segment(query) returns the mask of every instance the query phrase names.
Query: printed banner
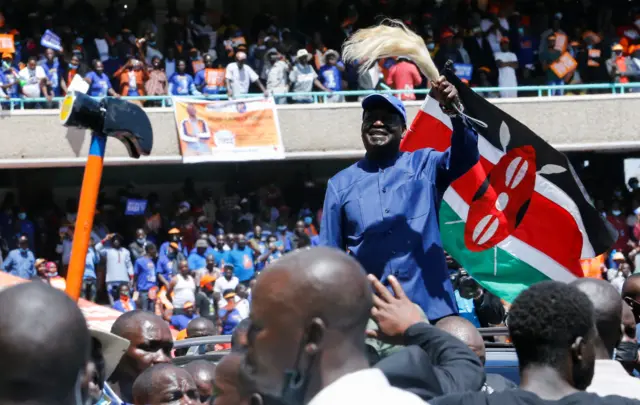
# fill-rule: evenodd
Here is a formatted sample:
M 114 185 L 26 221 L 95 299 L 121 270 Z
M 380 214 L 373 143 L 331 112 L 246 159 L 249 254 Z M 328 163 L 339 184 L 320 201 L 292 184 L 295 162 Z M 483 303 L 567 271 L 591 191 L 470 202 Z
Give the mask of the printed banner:
M 211 161 L 242 161 L 272 159 L 284 159 L 284 152 L 274 99 L 261 98 L 219 101 L 196 100 L 181 98 L 174 98 L 174 110 L 183 162 L 192 163 Z
M 473 68 L 473 64 L 461 64 L 458 63 L 454 64 L 454 69 L 456 76 L 457 76 L 461 79 L 465 80 L 470 81 L 472 77 Z
M 550 65 L 550 69 L 560 78 L 565 78 L 569 74 L 576 70 L 577 66 L 577 62 L 568 52 L 564 52 L 557 61 Z
M 14 36 L 10 34 L 0 34 L 0 53 L 15 53 L 14 40 Z
M 63 50 L 60 37 L 50 30 L 46 30 L 44 34 L 42 35 L 40 45 L 46 48 L 50 48 L 57 51 L 61 51 Z
M 127 199 L 126 207 L 125 211 L 125 215 L 130 216 L 140 215 L 144 215 L 147 205 L 147 200 L 139 199 Z

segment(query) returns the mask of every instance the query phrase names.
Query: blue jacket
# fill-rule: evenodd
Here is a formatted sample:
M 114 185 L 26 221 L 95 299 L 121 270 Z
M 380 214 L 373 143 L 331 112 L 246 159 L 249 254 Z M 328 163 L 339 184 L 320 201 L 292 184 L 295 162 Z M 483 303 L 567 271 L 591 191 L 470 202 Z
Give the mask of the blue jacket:
M 4 260 L 3 267 L 4 271 L 16 276 L 29 280 L 36 275 L 35 264 L 35 258 L 30 249 L 23 253 L 20 249 L 14 249 L 9 252 L 6 259 Z
M 477 134 L 460 118 L 452 118 L 453 130 L 450 148 L 444 152 L 426 149 L 410 153 L 401 152 L 388 162 L 374 162 L 366 157 L 333 177 L 328 182 L 324 205 L 320 236 L 321 244 L 345 250 L 359 261 L 367 272 L 376 275 L 384 284 L 388 275 L 394 275 L 399 281 L 410 299 L 422 308 L 430 320 L 435 320 L 458 312 L 447 269 L 439 231 L 438 210 L 445 191 L 451 182 L 469 170 L 478 160 Z

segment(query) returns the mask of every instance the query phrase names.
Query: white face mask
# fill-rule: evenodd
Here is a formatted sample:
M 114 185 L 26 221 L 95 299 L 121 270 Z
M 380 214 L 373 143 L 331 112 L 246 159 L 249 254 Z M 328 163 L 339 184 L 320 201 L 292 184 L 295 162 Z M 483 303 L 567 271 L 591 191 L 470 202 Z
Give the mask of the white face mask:
M 612 210 L 612 214 L 615 216 L 617 216 L 621 215 L 621 210 Z

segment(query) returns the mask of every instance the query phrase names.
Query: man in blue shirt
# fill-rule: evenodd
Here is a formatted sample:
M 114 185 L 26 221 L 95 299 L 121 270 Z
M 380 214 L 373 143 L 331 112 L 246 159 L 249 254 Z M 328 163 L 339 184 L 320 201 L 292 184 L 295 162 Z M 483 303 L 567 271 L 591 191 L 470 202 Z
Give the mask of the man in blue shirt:
M 66 83 L 64 79 L 63 70 L 60 65 L 59 61 L 54 50 L 48 47 L 45 51 L 45 58 L 41 65 L 45 71 L 46 75 L 47 75 L 48 85 L 54 97 L 61 97 L 63 94 L 63 90 L 66 91 Z
M 240 282 L 247 283 L 254 277 L 255 270 L 254 263 L 254 250 L 247 245 L 245 234 L 238 234 L 236 247 L 229 251 L 229 261 L 234 267 L 235 274 Z
M 319 68 L 319 78 L 322 84 L 328 89 L 332 91 L 342 91 L 342 75 L 345 70 L 344 64 L 338 60 L 339 56 L 338 52 L 334 50 L 328 50 L 324 55 L 326 64 Z M 343 102 L 345 98 L 341 95 L 331 95 L 327 97 L 327 102 Z
M 156 245 L 150 242 L 145 245 L 145 255 L 137 259 L 134 266 L 134 287 L 139 295 L 140 309 L 153 312 L 155 308 L 155 304 L 153 300 L 149 299 L 149 290 L 157 285 L 156 263 L 157 251 Z
M 462 118 L 453 114 L 451 104 L 458 101 L 456 88 L 442 77 L 434 85 L 431 95 L 442 105 L 447 105 L 445 112 L 452 116 L 453 131 L 450 149 L 441 153 L 429 148 L 411 153 L 399 152 L 400 142 L 406 130 L 406 111 L 401 101 L 392 96 L 377 94 L 366 97 L 362 103 L 364 111 L 361 136 L 367 153 L 363 159 L 334 176 L 328 182 L 324 205 L 320 239 L 322 244 L 343 249 L 359 260 L 365 270 L 385 282 L 389 275 L 394 275 L 400 282 L 408 297 L 422 308 L 432 322 L 458 312 L 441 242 L 438 223 L 438 209 L 444 193 L 451 182 L 470 169 L 479 159 L 476 134 Z
M 183 314 L 173 315 L 171 318 L 171 324 L 176 330 L 181 331 L 187 328 L 190 321 L 199 317 L 198 315 L 194 313 L 194 302 L 186 302 L 183 306 Z
M 3 266 L 4 271 L 16 276 L 29 280 L 36 275 L 35 264 L 35 258 L 33 253 L 29 248 L 29 241 L 27 236 L 23 235 L 18 238 L 18 249 L 11 250 L 4 261 Z
M 187 262 L 188 260 L 189 269 L 192 271 L 198 270 L 206 268 L 206 264 L 207 250 L 209 247 L 207 241 L 203 239 L 198 239 L 196 242 L 196 246 L 189 256 Z
M 225 262 L 229 262 L 229 256 L 228 252 L 224 249 L 226 242 L 224 233 L 216 235 L 216 246 L 212 254 L 215 259 L 215 266 L 220 269 L 224 266 Z
M 87 251 L 85 266 L 85 271 L 83 277 L 83 282 L 81 294 L 81 297 L 95 303 L 97 295 L 97 277 L 95 269 L 97 265 L 100 261 L 100 257 L 95 250 L 93 237 L 92 241 Z

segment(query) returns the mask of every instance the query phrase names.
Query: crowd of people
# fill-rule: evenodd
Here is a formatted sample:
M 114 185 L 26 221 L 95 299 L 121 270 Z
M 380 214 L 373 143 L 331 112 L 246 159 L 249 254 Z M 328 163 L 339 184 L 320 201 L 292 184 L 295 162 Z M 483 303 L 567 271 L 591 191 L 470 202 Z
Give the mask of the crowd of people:
M 553 281 L 540 282 L 523 291 L 512 303 L 506 322 L 518 360 L 520 378 L 519 385 L 498 374 L 485 373 L 483 366 L 487 357 L 484 338 L 468 320 L 453 315 L 432 323 L 406 295 L 395 276 L 388 279 L 391 290 L 365 271 L 355 259 L 334 248 L 318 247 L 293 252 L 267 267 L 252 288 L 253 302 L 251 317 L 235 329 L 230 350 L 218 363 L 198 359 L 181 368 L 171 363 L 176 353 L 170 327 L 159 315 L 137 309 L 120 315 L 108 333 L 88 328 L 80 309 L 65 294 L 42 283 L 26 283 L 0 291 L 0 304 L 5 310 L 0 313 L 0 356 L 14 366 L 0 370 L 0 400 L 14 404 L 97 404 L 106 403 L 146 405 L 175 404 L 280 404 L 284 405 L 373 403 L 382 405 L 394 401 L 405 404 L 545 404 L 549 403 L 640 404 L 640 381 L 633 375 L 640 366 L 635 324 L 640 321 L 640 275 L 625 281 L 623 297 L 607 281 L 585 278 L 569 284 Z M 198 337 L 216 335 L 212 321 L 201 318 L 189 321 L 189 332 Z M 370 341 L 382 342 L 394 348 L 381 353 Z M 33 319 L 39 319 L 38 328 L 33 328 Z
M 403 58 L 381 60 L 367 72 L 359 75 L 356 64 L 342 64 L 339 51 L 343 41 L 357 29 L 379 22 L 381 16 L 394 16 L 422 36 L 438 68 L 443 69 L 447 60 L 453 61 L 459 73 L 471 86 L 505 88 L 497 92 L 486 92 L 487 97 L 517 97 L 516 85 L 552 84 L 635 83 L 640 76 L 640 10 L 633 8 L 631 3 L 553 3 L 548 7 L 542 1 L 516 7 L 508 2 L 491 2 L 482 8 L 475 1 L 409 5 L 399 1 L 372 1 L 344 0 L 337 9 L 319 0 L 310 3 L 290 28 L 283 26 L 277 16 L 265 11 L 258 14 L 247 27 L 236 25 L 230 16 L 205 9 L 203 1 L 196 1 L 190 13 L 180 14 L 172 1 L 168 1 L 166 21 L 158 21 L 152 1 L 138 1 L 136 9 L 128 9 L 114 0 L 105 10 L 98 10 L 86 0 L 77 0 L 66 9 L 59 5 L 50 8 L 28 9 L 30 2 L 9 1 L 0 6 L 0 33 L 13 35 L 15 52 L 3 52 L 0 73 L 0 99 L 47 98 L 46 102 L 26 106 L 58 106 L 50 100 L 65 94 L 76 76 L 88 84 L 88 94 L 96 97 L 113 96 L 200 96 L 223 95 L 238 97 L 251 93 L 274 94 L 278 103 L 308 103 L 314 100 L 309 94 L 278 97 L 282 93 L 307 93 L 312 91 L 373 90 L 385 85 L 396 90 L 407 90 L 400 97 L 405 100 L 415 99 L 414 89 L 425 88 L 430 84 L 410 60 Z M 46 29 L 59 34 L 62 52 L 40 44 Z M 344 96 L 330 94 L 324 99 L 328 102 L 344 102 Z M 146 105 L 159 105 L 158 101 L 148 101 Z M 552 94 L 563 94 L 562 88 Z

